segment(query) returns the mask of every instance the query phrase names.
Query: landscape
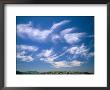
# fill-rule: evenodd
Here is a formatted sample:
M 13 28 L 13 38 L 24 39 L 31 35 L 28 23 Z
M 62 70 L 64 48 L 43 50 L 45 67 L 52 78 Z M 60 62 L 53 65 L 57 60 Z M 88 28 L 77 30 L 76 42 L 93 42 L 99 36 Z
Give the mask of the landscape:
M 72 71 L 53 71 L 43 72 L 31 71 L 24 72 L 16 71 L 16 74 L 92 74 L 94 73 L 84 72 Z
M 94 74 L 94 26 L 94 16 L 16 16 L 16 75 L 80 75 L 84 74 L 86 75 L 90 75 Z

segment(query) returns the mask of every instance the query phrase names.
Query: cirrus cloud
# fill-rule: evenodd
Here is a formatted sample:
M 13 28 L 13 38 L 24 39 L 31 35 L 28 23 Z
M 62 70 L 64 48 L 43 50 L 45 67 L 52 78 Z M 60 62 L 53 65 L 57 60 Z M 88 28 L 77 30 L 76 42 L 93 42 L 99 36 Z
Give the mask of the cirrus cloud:
M 62 21 L 61 21 L 57 23 L 53 24 L 53 25 L 50 29 L 50 30 L 54 30 L 65 24 L 71 22 L 68 20 L 64 20 Z

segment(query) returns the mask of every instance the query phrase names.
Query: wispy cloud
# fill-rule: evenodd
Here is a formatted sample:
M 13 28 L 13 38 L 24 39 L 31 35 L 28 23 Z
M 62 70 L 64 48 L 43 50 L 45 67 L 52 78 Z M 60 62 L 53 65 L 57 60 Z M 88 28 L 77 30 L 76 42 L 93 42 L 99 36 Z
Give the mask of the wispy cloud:
M 74 28 L 67 28 L 65 29 L 60 32 L 61 36 L 65 36 L 63 35 L 70 33 L 76 29 Z
M 57 23 L 53 24 L 53 25 L 50 29 L 51 31 L 56 29 L 65 24 L 71 22 L 68 20 L 64 20 L 62 21 L 61 21 Z

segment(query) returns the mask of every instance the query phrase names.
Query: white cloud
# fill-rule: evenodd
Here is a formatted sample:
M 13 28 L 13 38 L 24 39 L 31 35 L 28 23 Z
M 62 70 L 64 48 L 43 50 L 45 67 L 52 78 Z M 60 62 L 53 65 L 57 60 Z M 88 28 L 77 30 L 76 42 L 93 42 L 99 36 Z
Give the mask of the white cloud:
M 86 33 L 68 33 L 70 34 L 66 34 L 64 35 L 64 39 L 65 39 L 67 43 L 72 44 L 76 42 L 79 42 L 81 39 L 85 34 Z
M 41 57 L 47 58 L 54 55 L 53 49 L 49 49 L 45 50 L 42 50 L 41 53 L 40 53 L 36 56 Z
M 59 61 L 55 62 L 50 63 L 56 68 L 66 67 L 70 67 L 67 63 L 66 61 Z
M 55 62 L 55 61 L 51 63 L 55 68 L 70 67 L 76 67 L 80 66 L 85 62 L 82 62 L 78 60 L 75 60 L 71 61 L 67 62 L 69 61 L 59 61 Z
M 17 33 L 20 37 L 24 38 L 28 38 L 34 40 L 40 41 L 44 41 L 48 38 L 49 34 L 51 34 L 52 33 L 54 29 L 56 29 L 62 25 L 66 24 L 67 23 L 71 21 L 68 20 L 63 20 L 63 21 L 56 23 L 49 29 L 47 30 L 45 29 L 41 30 L 37 28 L 35 28 L 32 26 L 32 22 L 30 22 L 27 24 L 18 24 L 17 27 Z
M 28 24 L 18 24 L 17 27 L 17 34 L 22 37 L 25 37 L 25 35 L 29 35 L 30 32 L 31 34 L 32 28 L 30 21 Z
M 88 55 L 88 58 L 93 57 L 94 57 L 94 52 L 90 52 Z
M 53 49 L 45 50 L 43 50 L 40 54 L 36 55 L 39 56 L 39 57 L 41 61 L 45 61 L 45 62 L 50 64 L 51 65 L 56 68 L 69 67 L 74 67 L 81 66 L 84 62 L 77 60 L 73 60 L 69 61 L 67 60 L 57 61 L 59 57 L 63 56 L 64 55 L 68 52 L 69 52 L 70 48 L 68 49 L 64 52 L 59 55 L 55 55 L 57 54 L 53 52 Z
M 34 60 L 35 59 L 30 56 L 18 56 L 16 57 L 22 61 L 29 62 L 30 62 Z
M 47 39 L 48 36 L 51 32 L 48 30 L 41 30 L 43 31 L 39 30 L 33 30 L 31 34 L 31 37 L 37 40 L 43 40 Z
M 33 40 L 42 41 L 46 41 L 47 38 L 52 41 L 55 42 L 62 39 L 63 37 L 65 41 L 69 44 L 73 44 L 80 41 L 83 37 L 86 34 L 84 33 L 75 33 L 71 32 L 76 28 L 69 28 L 65 29 L 62 31 L 61 31 L 59 35 L 54 33 L 53 33 L 55 29 L 57 29 L 61 26 L 71 21 L 67 20 L 63 20 L 63 21 L 53 24 L 53 26 L 48 30 L 41 30 L 37 28 L 32 27 L 32 22 L 30 22 L 27 24 L 18 24 L 17 27 L 17 33 L 20 37 L 25 38 L 29 38 Z M 67 67 L 76 67 L 81 66 L 84 62 L 81 61 L 76 59 L 71 58 L 71 60 L 68 59 L 68 60 L 57 61 L 59 58 L 63 56 L 67 53 L 69 53 L 69 54 L 74 56 L 79 55 L 87 56 L 87 53 L 89 56 L 93 56 L 93 53 L 88 53 L 88 49 L 86 47 L 83 43 L 81 46 L 74 46 L 69 48 L 65 47 L 62 49 L 66 50 L 62 53 L 58 55 L 58 54 L 53 51 L 53 49 L 42 50 L 38 55 L 37 53 L 37 58 L 39 58 L 39 60 L 44 61 L 50 64 L 56 68 Z M 17 53 L 17 58 L 21 60 L 22 61 L 30 62 L 34 60 L 35 59 L 31 56 L 33 55 L 27 55 L 27 52 L 26 51 L 36 52 L 38 49 L 39 48 L 35 46 L 21 45 L 17 45 L 18 50 L 19 50 L 21 51 Z M 51 33 L 51 37 L 49 39 L 48 37 Z
M 18 24 L 17 27 L 17 33 L 20 37 L 25 38 L 29 38 L 33 40 L 33 39 L 36 40 L 45 40 L 51 32 L 50 30 L 40 30 L 36 28 L 34 28 L 32 27 L 32 23 L 28 23 L 30 24 Z
M 17 45 L 17 49 L 20 50 L 24 50 L 33 51 L 37 51 L 38 49 L 38 47 L 27 45 Z
M 69 67 L 78 67 L 85 63 L 85 61 L 86 59 L 90 57 L 91 56 L 92 57 L 93 56 L 93 52 L 89 53 L 89 49 L 83 44 L 79 46 L 74 46 L 69 48 L 65 48 L 67 49 L 62 53 L 58 55 L 57 53 L 53 52 L 53 49 L 46 50 L 42 51 L 41 56 L 42 57 L 40 57 L 42 61 L 46 61 L 45 62 L 50 64 L 51 65 L 56 68 Z M 59 57 L 66 55 L 66 53 L 70 53 L 69 54 L 74 56 L 74 57 L 78 55 L 79 55 L 81 56 L 79 57 L 84 56 L 84 58 L 85 60 L 77 60 L 77 57 L 76 59 L 71 57 L 70 56 L 70 61 L 68 57 L 66 58 L 68 59 L 63 60 L 59 60 Z
M 66 24 L 67 23 L 71 21 L 68 20 L 63 20 L 63 21 L 53 24 L 53 25 L 50 29 L 50 30 L 54 30 L 58 28 L 62 25 Z
M 33 57 L 29 55 L 25 55 L 26 52 L 24 51 L 20 52 L 18 52 L 17 55 L 17 59 L 22 60 L 20 61 L 30 62 L 34 60 L 34 58 Z
M 46 57 L 48 57 L 52 55 L 52 51 L 53 51 L 51 48 L 50 50 L 46 50 L 43 52 L 43 56 Z
M 49 49 L 45 50 L 42 50 L 38 55 L 37 53 L 37 57 L 42 61 L 46 61 L 44 62 L 50 63 L 54 61 L 55 59 L 56 54 L 54 53 L 53 49 Z
M 46 62 L 50 63 L 54 62 L 54 57 L 48 57 L 46 61 Z
M 59 35 L 55 34 L 56 35 L 52 35 L 52 42 L 56 42 L 55 43 L 59 40 L 61 40 L 61 37 Z
M 60 33 L 63 37 L 64 35 L 69 33 L 75 29 L 76 28 L 69 28 L 62 30 Z
M 88 50 L 84 44 L 80 45 L 82 46 L 74 46 L 69 49 L 68 50 L 69 53 L 75 55 L 79 54 L 80 55 L 86 56 L 87 55 L 89 50 Z
M 94 56 L 94 52 L 90 52 L 89 54 L 90 56 Z
M 26 55 L 28 54 L 32 54 L 32 52 L 36 52 L 38 49 L 38 47 L 27 45 L 17 45 L 17 59 L 22 61 L 29 62 L 33 61 L 35 59 L 31 56 L 33 55 Z
M 68 52 L 68 48 L 67 50 L 60 54 L 54 57 L 54 59 L 58 59 L 60 57 L 64 55 Z
M 81 64 L 85 63 L 77 60 L 72 60 L 74 61 L 70 62 L 70 66 L 76 66 L 74 67 L 78 66 L 81 66 Z

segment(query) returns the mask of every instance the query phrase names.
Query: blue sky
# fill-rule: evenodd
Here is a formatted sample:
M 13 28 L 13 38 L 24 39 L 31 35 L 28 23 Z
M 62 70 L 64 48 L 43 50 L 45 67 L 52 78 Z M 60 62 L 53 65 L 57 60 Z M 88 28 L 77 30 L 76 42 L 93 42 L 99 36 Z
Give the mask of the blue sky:
M 17 33 L 16 40 L 16 66 L 17 70 L 24 71 L 38 71 L 42 72 L 43 71 L 60 70 L 79 71 L 90 72 L 94 72 L 94 17 L 92 16 L 17 16 L 16 19 L 16 29 Z

